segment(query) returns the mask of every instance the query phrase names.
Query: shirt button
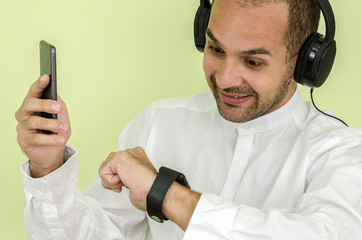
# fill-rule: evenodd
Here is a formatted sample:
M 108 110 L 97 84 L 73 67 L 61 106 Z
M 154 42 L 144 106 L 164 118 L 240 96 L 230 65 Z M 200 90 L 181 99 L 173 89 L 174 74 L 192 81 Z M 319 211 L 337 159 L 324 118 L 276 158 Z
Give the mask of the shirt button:
M 49 227 L 53 229 L 56 228 L 57 228 L 57 224 L 53 224 L 55 223 L 51 224 L 50 225 Z
M 45 194 L 46 192 L 46 190 L 42 188 L 43 189 L 39 189 L 38 192 L 41 194 Z
M 58 186 L 58 187 L 62 185 L 63 183 L 63 181 L 61 180 L 57 180 L 56 182 L 56 186 Z

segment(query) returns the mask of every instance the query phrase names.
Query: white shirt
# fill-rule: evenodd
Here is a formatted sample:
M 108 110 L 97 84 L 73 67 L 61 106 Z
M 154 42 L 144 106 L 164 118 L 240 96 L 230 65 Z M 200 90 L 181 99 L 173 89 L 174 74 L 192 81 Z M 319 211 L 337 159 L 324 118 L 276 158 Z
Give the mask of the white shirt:
M 260 118 L 241 124 L 232 123 L 220 117 L 212 94 L 208 92 L 185 98 L 162 100 L 151 104 L 133 120 L 121 134 L 119 140 L 119 149 L 142 146 L 156 169 L 165 166 L 184 173 L 193 190 L 203 193 L 185 233 L 175 224 L 170 221 L 160 224 L 149 218 L 146 213 L 136 210 L 129 201 L 127 190 L 119 194 L 102 188 L 98 174 L 88 189 L 81 193 L 77 187 L 77 155 L 75 149 L 66 163 L 56 171 L 42 178 L 34 179 L 29 176 L 29 166 L 28 161 L 21 166 L 26 198 L 24 208 L 26 229 L 30 239 L 141 239 L 146 231 L 146 240 L 194 239 L 198 240 L 229 239 L 258 240 L 271 239 L 302 240 L 317 239 L 362 239 L 362 132 L 359 128 L 345 127 L 338 121 L 319 113 L 312 107 L 306 104 L 297 90 L 291 100 L 281 108 Z

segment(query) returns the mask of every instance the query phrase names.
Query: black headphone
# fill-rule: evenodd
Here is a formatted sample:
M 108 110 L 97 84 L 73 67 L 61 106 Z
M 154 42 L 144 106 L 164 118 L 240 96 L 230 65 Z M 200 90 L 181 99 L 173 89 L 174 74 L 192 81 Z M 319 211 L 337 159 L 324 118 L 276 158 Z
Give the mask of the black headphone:
M 299 52 L 294 73 L 294 78 L 297 82 L 310 88 L 319 87 L 324 83 L 328 76 L 333 65 L 336 53 L 336 43 L 334 39 L 335 31 L 335 20 L 332 8 L 328 0 L 317 0 L 324 17 L 326 26 L 326 35 L 325 37 L 321 34 L 317 32 L 312 33 L 303 44 Z M 206 41 L 205 34 L 208 25 L 211 9 L 211 5 L 209 0 L 200 0 L 200 5 L 197 11 L 194 22 L 194 38 L 196 47 L 200 52 L 204 51 Z

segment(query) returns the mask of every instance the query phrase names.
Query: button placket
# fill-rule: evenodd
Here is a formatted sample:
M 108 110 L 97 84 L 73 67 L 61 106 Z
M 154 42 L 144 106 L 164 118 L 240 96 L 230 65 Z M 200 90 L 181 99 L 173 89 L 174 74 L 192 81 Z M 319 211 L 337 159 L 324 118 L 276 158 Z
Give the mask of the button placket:
M 230 169 L 223 189 L 221 193 L 221 196 L 232 201 L 238 189 L 238 187 L 241 181 L 248 162 L 252 146 L 252 143 L 254 136 L 251 132 L 252 128 L 249 127 L 247 132 L 243 131 L 243 128 L 238 130 L 239 135 L 237 141 L 235 149 L 234 155 Z

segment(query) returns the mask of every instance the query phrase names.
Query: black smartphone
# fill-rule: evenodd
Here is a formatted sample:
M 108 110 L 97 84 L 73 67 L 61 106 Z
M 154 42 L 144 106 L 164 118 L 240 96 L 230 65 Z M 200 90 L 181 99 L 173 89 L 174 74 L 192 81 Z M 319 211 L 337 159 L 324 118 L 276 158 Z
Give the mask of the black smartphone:
M 56 50 L 54 46 L 43 40 L 41 40 L 39 44 L 40 56 L 40 75 L 48 74 L 50 77 L 50 81 L 48 85 L 45 89 L 41 97 L 43 99 L 51 99 L 56 101 L 57 99 L 57 92 L 56 69 Z M 41 112 L 41 117 L 57 119 L 57 114 L 53 114 Z

